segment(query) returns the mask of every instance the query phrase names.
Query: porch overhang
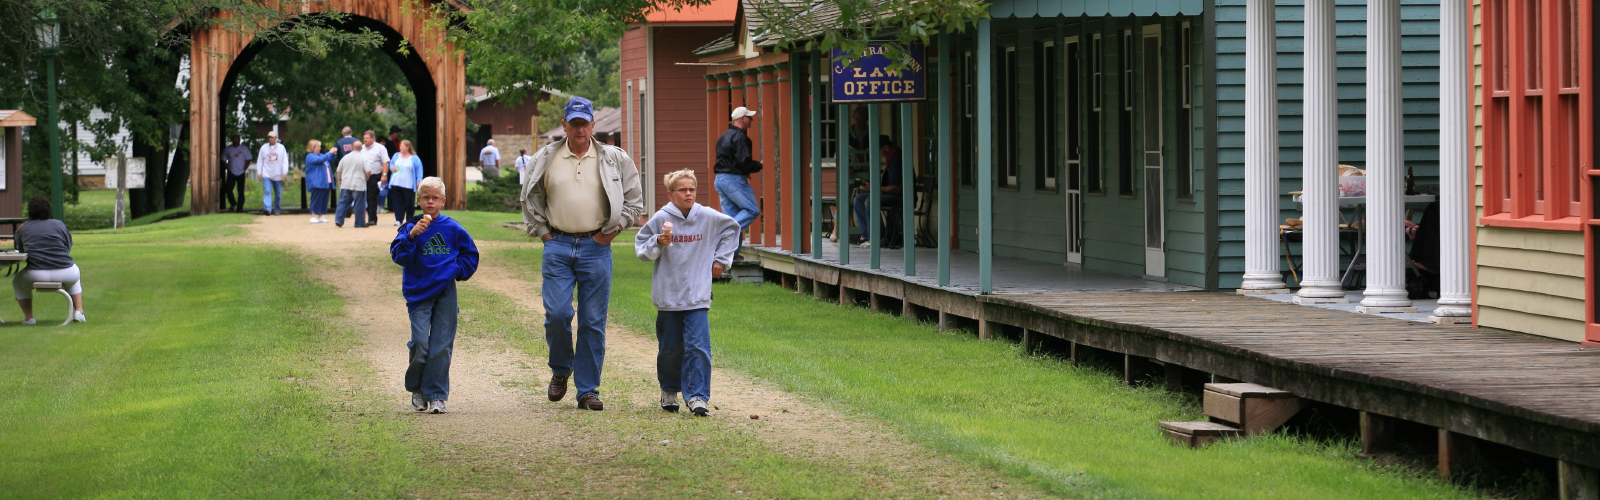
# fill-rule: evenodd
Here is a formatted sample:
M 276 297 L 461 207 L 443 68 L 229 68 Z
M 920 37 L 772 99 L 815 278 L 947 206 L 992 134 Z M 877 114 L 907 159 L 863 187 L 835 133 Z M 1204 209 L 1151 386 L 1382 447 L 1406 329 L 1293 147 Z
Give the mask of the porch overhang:
M 995 0 L 988 11 L 994 19 L 1013 18 L 1047 17 L 1107 17 L 1202 15 L 1204 10 L 1204 0 Z

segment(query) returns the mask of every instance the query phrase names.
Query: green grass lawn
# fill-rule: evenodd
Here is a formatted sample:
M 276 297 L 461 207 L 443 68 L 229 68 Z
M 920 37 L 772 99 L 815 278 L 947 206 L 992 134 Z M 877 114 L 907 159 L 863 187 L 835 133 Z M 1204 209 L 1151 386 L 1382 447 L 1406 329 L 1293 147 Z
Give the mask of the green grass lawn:
M 83 270 L 87 323 L 66 327 L 22 326 L 15 305 L 0 306 L 0 357 L 0 394 L 9 409 L 0 416 L 0 440 L 7 452 L 0 456 L 0 497 L 396 497 L 419 468 L 419 454 L 401 438 L 408 425 L 372 411 L 378 404 L 371 395 L 340 393 L 320 382 L 329 374 L 331 353 L 348 351 L 358 340 L 338 327 L 341 303 L 327 286 L 313 282 L 284 252 L 258 246 L 232 245 L 215 237 L 238 234 L 239 228 L 219 225 L 248 220 L 238 215 L 198 217 L 126 230 L 128 234 L 77 237 L 73 256 Z M 36 302 L 40 325 L 54 325 L 64 319 L 64 299 L 44 295 Z M 359 373 L 360 365 L 342 367 Z
M 977 340 L 970 332 L 938 332 L 936 327 L 812 299 L 775 286 L 717 284 L 711 318 L 716 364 L 777 383 L 781 388 L 820 399 L 844 411 L 881 419 L 918 441 L 979 463 L 999 467 L 1013 475 L 1065 496 L 1103 498 L 1475 498 L 1474 492 L 1437 481 L 1430 472 L 1401 466 L 1386 466 L 1358 456 L 1359 444 L 1348 441 L 1328 442 L 1280 434 L 1224 443 L 1197 450 L 1175 447 L 1157 431 L 1158 420 L 1203 420 L 1203 414 L 1191 403 L 1161 389 L 1127 387 L 1116 375 L 1043 357 L 1029 357 L 1015 343 Z M 611 317 L 638 332 L 652 332 L 655 312 L 649 298 L 650 265 L 634 258 L 630 235 L 617 239 Z M 486 257 L 538 262 L 538 248 L 497 250 Z

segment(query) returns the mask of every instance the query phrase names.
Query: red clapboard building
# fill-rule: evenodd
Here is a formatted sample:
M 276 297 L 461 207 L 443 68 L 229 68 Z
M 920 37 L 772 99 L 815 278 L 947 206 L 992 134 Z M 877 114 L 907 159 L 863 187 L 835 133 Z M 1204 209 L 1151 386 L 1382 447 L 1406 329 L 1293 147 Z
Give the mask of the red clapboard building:
M 737 0 L 712 0 L 708 6 L 653 12 L 647 16 L 648 23 L 631 26 L 621 40 L 621 107 L 623 115 L 623 146 L 634 158 L 644 177 L 643 185 L 647 208 L 652 210 L 669 202 L 665 190 L 660 188 L 661 176 L 672 171 L 691 169 L 697 173 L 702 202 L 717 208 L 711 172 L 712 143 L 707 140 L 705 72 L 693 50 L 727 33 L 733 24 L 738 6 Z

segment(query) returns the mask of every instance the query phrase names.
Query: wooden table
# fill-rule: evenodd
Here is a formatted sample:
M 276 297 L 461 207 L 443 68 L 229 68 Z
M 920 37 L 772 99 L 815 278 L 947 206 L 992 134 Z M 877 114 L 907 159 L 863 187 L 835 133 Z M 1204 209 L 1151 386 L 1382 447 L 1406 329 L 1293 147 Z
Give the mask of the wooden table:
M 5 269 L 5 275 L 13 275 L 17 265 L 25 263 L 28 257 L 28 253 L 12 252 L 0 252 L 0 269 Z M 0 220 L 1 224 L 5 220 Z
M 0 217 L 0 224 L 10 224 L 12 231 L 12 236 L 15 236 L 18 226 L 28 221 L 27 217 Z

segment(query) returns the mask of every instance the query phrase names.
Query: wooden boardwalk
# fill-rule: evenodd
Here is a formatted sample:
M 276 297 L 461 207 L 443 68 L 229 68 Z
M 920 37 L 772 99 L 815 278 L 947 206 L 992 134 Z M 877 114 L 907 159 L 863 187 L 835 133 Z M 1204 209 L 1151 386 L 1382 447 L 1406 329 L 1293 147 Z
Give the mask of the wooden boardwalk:
M 991 320 L 1030 323 L 1027 316 L 1051 317 L 1057 325 L 1030 325 L 1043 332 L 1094 347 L 1153 359 L 1287 390 L 1306 398 L 1421 423 L 1593 467 L 1600 466 L 1600 362 L 1600 349 L 1584 348 L 1575 343 L 1492 329 L 1451 327 L 1307 307 L 1223 293 L 1064 293 L 980 297 Z

